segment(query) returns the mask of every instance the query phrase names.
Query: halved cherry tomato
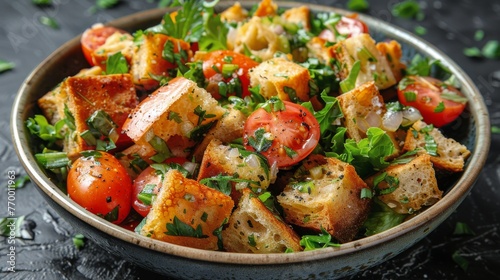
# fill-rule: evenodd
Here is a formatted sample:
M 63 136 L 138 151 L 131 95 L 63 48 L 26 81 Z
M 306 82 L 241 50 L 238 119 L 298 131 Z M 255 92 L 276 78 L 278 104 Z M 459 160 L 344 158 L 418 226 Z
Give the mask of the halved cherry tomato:
M 248 88 L 250 84 L 250 78 L 248 72 L 250 69 L 258 65 L 259 63 L 242 54 L 227 50 L 221 50 L 215 51 L 206 54 L 203 59 L 203 72 L 205 77 L 209 83 L 208 89 L 217 100 L 221 98 L 219 82 L 222 82 L 227 84 L 234 83 L 238 78 L 241 85 L 241 97 L 249 96 L 250 94 Z M 235 92 L 228 92 L 227 95 L 235 95 Z M 229 70 L 231 70 L 226 76 L 225 72 Z
M 362 21 L 357 18 L 357 14 L 354 14 L 350 16 L 342 16 L 341 20 L 336 24 L 335 28 L 338 33 L 343 36 L 349 37 L 358 35 L 364 33 L 368 33 L 369 31 L 367 25 Z M 324 29 L 319 35 L 319 37 L 327 41 L 334 42 L 336 41 L 336 35 L 333 31 L 329 29 Z
M 258 109 L 251 114 L 246 121 L 244 128 L 244 144 L 246 149 L 259 152 L 267 158 L 270 164 L 276 163 L 279 169 L 296 164 L 310 154 L 317 145 L 320 137 L 320 129 L 319 124 L 315 117 L 304 107 L 298 104 L 286 101 L 282 101 L 285 106 L 284 110 L 273 111 L 269 112 L 262 108 Z
M 147 205 L 143 203 L 139 198 L 138 200 L 138 195 L 142 192 L 146 185 L 155 185 L 152 191 L 153 194 L 157 194 L 161 188 L 162 178 L 161 174 L 157 172 L 157 170 L 150 166 L 141 172 L 137 178 L 133 182 L 133 192 L 132 197 L 133 199 L 132 206 L 136 212 L 140 214 L 141 216 L 146 217 L 149 212 L 151 208 L 151 205 Z M 173 157 L 166 160 L 165 159 L 165 163 L 176 163 L 181 165 L 185 163 L 188 159 L 177 157 Z
M 106 39 L 116 32 L 126 33 L 126 31 L 113 27 L 109 26 L 99 25 L 95 25 L 90 28 L 86 29 L 82 35 L 81 40 L 81 45 L 83 53 L 86 59 L 90 65 L 95 66 L 96 64 L 93 59 L 93 55 L 94 51 L 104 44 L 106 41 Z
M 437 79 L 430 77 L 412 76 L 408 76 L 399 81 L 398 92 L 398 97 L 400 102 L 406 106 L 412 106 L 419 110 L 425 122 L 429 124 L 433 124 L 436 127 L 441 127 L 452 122 L 462 113 L 465 108 L 467 100 L 459 90 L 452 86 L 448 85 Z
M 89 211 L 104 218 L 113 223 L 118 224 L 122 222 L 130 212 L 132 197 L 132 181 L 126 170 L 115 157 L 108 153 L 99 151 L 95 151 L 91 156 L 85 156 L 81 157 L 74 162 L 68 174 L 67 181 L 67 191 L 70 198 Z

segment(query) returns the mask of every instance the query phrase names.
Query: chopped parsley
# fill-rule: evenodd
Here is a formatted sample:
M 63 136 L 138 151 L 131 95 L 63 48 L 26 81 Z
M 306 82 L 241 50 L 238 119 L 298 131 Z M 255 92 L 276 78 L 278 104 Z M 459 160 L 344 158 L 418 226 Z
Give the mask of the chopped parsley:
M 361 12 L 368 10 L 369 6 L 369 2 L 366 0 L 349 0 L 347 3 L 347 7 L 349 10 Z
M 418 2 L 414 0 L 405 0 L 405 1 L 398 3 L 394 5 L 391 11 L 392 15 L 396 17 L 407 19 L 414 19 L 421 20 L 425 17 Z
M 39 17 L 39 19 L 40 23 L 53 29 L 59 29 L 59 25 L 57 21 L 52 17 L 44 16 Z
M 120 51 L 108 57 L 106 61 L 106 74 L 124 74 L 129 72 L 129 66 L 127 61 Z
M 167 231 L 165 233 L 166 235 L 177 236 L 181 236 L 199 238 L 207 238 L 208 236 L 203 234 L 201 224 L 197 225 L 196 229 L 180 220 L 177 216 L 174 216 L 174 219 L 172 223 L 167 223 L 166 226 Z
M 85 236 L 81 234 L 76 234 L 76 235 L 72 237 L 72 240 L 74 245 L 76 249 L 80 250 L 84 247 L 85 243 Z
M 322 226 L 321 228 L 321 233 L 317 235 L 303 235 L 300 241 L 300 245 L 304 247 L 304 251 L 308 251 L 322 248 L 333 247 L 340 247 L 340 244 L 332 242 L 332 237 Z
M 269 136 L 263 127 L 256 129 L 253 136 L 248 137 L 248 144 L 252 147 L 258 152 L 263 152 L 268 150 L 272 145 L 273 141 Z

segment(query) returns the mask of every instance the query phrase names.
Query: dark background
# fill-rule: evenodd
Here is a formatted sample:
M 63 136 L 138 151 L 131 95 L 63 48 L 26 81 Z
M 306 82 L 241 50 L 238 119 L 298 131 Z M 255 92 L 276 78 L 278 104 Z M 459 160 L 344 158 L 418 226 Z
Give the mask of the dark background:
M 473 190 L 453 215 L 426 238 L 390 261 L 360 273 L 352 278 L 357 279 L 369 278 L 382 279 L 404 278 L 409 279 L 500 279 L 500 160 L 498 156 L 500 149 L 500 134 L 493 133 L 490 153 L 486 164 Z M 8 172 L 14 172 L 18 178 L 25 175 L 12 147 L 9 129 L 10 108 L 20 85 L 34 67 L 64 42 L 78 35 L 93 23 L 104 22 L 139 11 L 157 7 L 158 3 L 146 0 L 128 1 L 122 0 L 119 5 L 109 9 L 92 11 L 95 1 L 54 0 L 51 7 L 40 8 L 32 4 L 31 0 L 8 1 L 0 0 L 0 59 L 15 63 L 15 69 L 0 74 L 0 217 L 7 217 L 7 198 L 6 191 Z M 6 272 L 7 239 L 0 236 L 0 278 L 15 279 L 144 279 L 157 276 L 106 252 L 90 241 L 86 241 L 84 249 L 78 251 L 73 244 L 72 237 L 77 233 L 49 207 L 39 194 L 34 184 L 30 183 L 16 192 L 16 216 L 23 215 L 36 222 L 34 241 L 17 239 L 16 273 Z M 488 40 L 500 40 L 500 1 L 474 0 L 419 1 L 425 14 L 425 19 L 421 21 L 394 17 L 390 12 L 393 5 L 401 1 L 377 1 L 370 1 L 370 8 L 365 13 L 413 32 L 416 25 L 425 27 L 428 31 L 422 37 L 451 57 L 472 79 L 480 90 L 489 109 L 492 126 L 500 127 L 500 64 L 498 59 L 474 59 L 463 55 L 463 48 L 475 46 L 481 48 Z M 461 236 L 452 235 L 457 222 L 464 222 L 474 231 L 475 235 Z M 58 22 L 60 29 L 53 29 L 39 23 L 39 16 L 50 16 Z M 451 257 L 455 253 L 467 260 L 468 268 L 464 271 Z M 345 8 L 347 1 L 311 1 L 316 3 Z M 483 30 L 485 35 L 481 41 L 474 40 L 475 30 Z

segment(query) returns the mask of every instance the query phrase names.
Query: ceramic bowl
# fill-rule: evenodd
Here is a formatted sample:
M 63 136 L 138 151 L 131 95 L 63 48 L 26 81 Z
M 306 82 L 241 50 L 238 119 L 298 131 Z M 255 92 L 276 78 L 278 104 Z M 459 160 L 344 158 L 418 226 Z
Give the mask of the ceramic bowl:
M 73 39 L 64 44 L 33 70 L 20 89 L 14 103 L 11 116 L 11 132 L 16 152 L 28 174 L 51 206 L 78 231 L 110 252 L 150 270 L 176 278 L 193 279 L 220 279 L 224 278 L 239 279 L 268 279 L 272 278 L 287 279 L 323 278 L 330 279 L 348 276 L 392 258 L 423 238 L 439 225 L 456 209 L 470 191 L 486 159 L 490 142 L 490 128 L 487 110 L 481 95 L 469 77 L 446 55 L 428 43 L 406 31 L 371 17 L 360 15 L 361 19 L 366 22 L 373 36 L 378 40 L 389 38 L 399 41 L 405 50 L 404 55 L 407 59 L 417 53 L 438 60 L 453 72 L 462 86 L 462 91 L 469 100 L 467 109 L 453 126 L 445 132 L 467 146 L 472 153 L 466 164 L 464 172 L 455 176 L 445 187 L 445 195 L 441 200 L 421 214 L 387 231 L 368 237 L 343 244 L 338 248 L 329 248 L 312 251 L 283 254 L 249 254 L 199 250 L 157 241 L 139 235 L 112 224 L 85 210 L 63 193 L 37 164 L 33 155 L 27 130 L 24 124 L 25 120 L 36 112 L 36 100 L 66 77 L 74 74 L 86 65 L 79 43 L 79 37 Z M 166 11 L 157 9 L 138 13 L 113 21 L 108 24 L 130 31 L 141 29 L 157 24 Z M 348 12 L 330 7 L 308 5 L 314 11 L 334 11 L 340 13 Z M 279 2 L 280 7 L 287 8 L 299 5 L 299 3 Z M 232 4 L 221 2 L 218 7 L 223 8 Z M 253 3 L 240 2 L 249 8 Z

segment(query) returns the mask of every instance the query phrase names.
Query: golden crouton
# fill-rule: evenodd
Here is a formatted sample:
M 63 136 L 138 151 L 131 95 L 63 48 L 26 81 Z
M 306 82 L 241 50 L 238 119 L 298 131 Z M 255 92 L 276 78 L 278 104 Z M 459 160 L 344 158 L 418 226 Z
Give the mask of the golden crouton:
M 343 124 L 347 129 L 346 133 L 348 137 L 353 139 L 357 142 L 366 137 L 366 132 L 369 127 L 379 127 L 383 129 L 382 118 L 386 111 L 385 104 L 383 98 L 380 94 L 373 81 L 364 84 L 346 93 L 344 93 L 337 97 L 340 106 L 344 115 L 342 119 Z M 395 146 L 393 156 L 399 155 L 400 150 L 400 142 L 396 138 L 396 134 L 387 130 L 387 134 L 388 134 Z
M 387 174 L 381 176 L 390 176 L 396 178 L 399 183 L 392 192 L 378 196 L 381 201 L 382 201 L 395 211 L 402 214 L 410 214 L 421 209 L 422 207 L 432 205 L 442 198 L 442 192 L 438 187 L 434 169 L 429 155 L 424 154 L 417 157 L 408 163 L 390 166 L 383 171 L 371 177 L 366 180 L 367 184 L 378 193 L 378 189 L 382 191 L 386 190 L 390 187 L 386 179 L 379 183 L 378 186 L 374 186 L 374 179 L 383 174 Z
M 376 47 L 379 51 L 382 56 L 385 57 L 388 63 L 397 82 L 399 82 L 403 77 L 406 66 L 405 64 L 401 62 L 402 52 L 401 46 L 396 40 L 392 40 L 388 42 L 380 42 L 376 44 Z
M 167 143 L 173 136 L 181 136 L 191 140 L 195 143 L 200 140 L 208 130 L 209 126 L 222 117 L 225 111 L 211 95 L 205 89 L 198 87 L 196 83 L 188 79 L 181 77 L 172 79 L 168 84 L 159 88 L 140 103 L 133 111 L 123 125 L 123 130 L 137 145 L 150 145 L 150 141 L 156 136 L 160 138 Z
M 218 250 L 218 238 L 215 233 L 230 216 L 234 204 L 231 198 L 218 191 L 201 184 L 194 180 L 185 178 L 178 170 L 171 170 L 166 173 L 160 190 L 152 205 L 152 207 L 141 230 L 141 234 L 159 240 L 180 245 L 196 248 L 210 250 Z
M 107 113 L 118 127 L 117 132 L 120 133 L 120 128 L 129 114 L 138 102 L 134 85 L 133 85 L 131 76 L 128 74 L 115 74 L 111 75 L 107 75 L 76 77 L 67 78 L 63 83 L 61 87 L 61 92 L 62 96 L 67 96 L 67 102 L 59 105 L 63 107 L 66 105 L 73 116 L 75 121 L 75 131 L 71 132 L 69 136 L 65 138 L 64 145 L 64 151 L 66 151 L 70 159 L 76 159 L 81 151 L 95 149 L 95 146 L 88 145 L 84 139 L 80 137 L 80 133 L 90 129 L 86 121 L 96 111 L 101 110 Z
M 239 179 L 249 180 L 249 183 L 244 182 L 237 184 L 239 185 L 238 189 L 249 187 L 265 189 L 270 185 L 270 174 L 269 167 L 265 161 L 261 161 L 257 155 L 252 153 L 248 155 L 244 155 L 237 149 L 223 144 L 217 139 L 213 139 L 206 148 L 200 167 L 198 177 L 198 181 L 204 178 L 209 178 L 220 174 L 229 175 L 238 174 Z
M 134 144 L 119 153 L 115 155 L 120 162 L 125 168 L 127 172 L 132 179 L 135 179 L 141 172 L 143 170 L 153 162 L 153 161 L 149 159 L 157 153 L 151 146 Z
M 228 108 L 228 112 L 222 116 L 215 126 L 210 129 L 210 130 L 203 139 L 201 143 L 197 145 L 194 151 L 193 155 L 196 159 L 198 163 L 202 158 L 207 146 L 213 139 L 217 139 L 224 143 L 228 143 L 234 140 L 243 136 L 243 130 L 246 119 L 246 117 L 241 111 L 236 109 Z
M 44 115 L 51 124 L 54 124 L 61 119 L 65 117 L 64 112 L 64 105 L 67 101 L 67 97 L 64 92 L 61 91 L 61 87 L 62 83 L 59 83 L 54 89 L 50 91 L 40 98 L 37 102 Z M 102 68 L 96 66 L 89 68 L 83 69 L 74 76 L 78 77 L 89 76 L 101 75 L 103 72 Z
M 280 16 L 288 22 L 293 23 L 294 23 L 302 27 L 304 30 L 309 31 L 311 27 L 310 26 L 310 15 L 311 17 L 310 9 L 306 6 L 299 6 L 301 7 L 296 7 L 288 9 Z
M 106 62 L 108 57 L 116 53 L 121 52 L 123 56 L 127 61 L 130 65 L 132 58 L 133 54 L 134 38 L 130 34 L 126 33 L 115 32 L 115 33 L 108 37 L 103 45 L 102 45 L 95 50 L 92 55 L 92 59 L 94 64 L 100 66 L 105 72 L 106 68 Z
M 376 47 L 375 42 L 369 35 L 364 33 L 343 40 L 334 45 L 333 48 L 336 57 L 342 65 L 340 71 L 340 79 L 346 79 L 348 76 L 355 62 L 360 60 L 361 68 L 354 85 L 359 86 L 369 81 L 374 81 L 376 85 L 379 89 L 386 89 L 396 84 L 396 80 L 393 74 L 386 57 L 382 55 Z
M 168 70 L 177 68 L 177 62 L 173 58 L 173 54 L 180 54 L 181 57 L 185 56 L 182 60 L 183 63 L 188 62 L 192 56 L 189 43 L 163 34 L 149 32 L 145 32 L 138 41 L 142 42 L 134 48 L 131 65 L 131 73 L 135 84 L 147 90 L 155 89 L 159 85 L 159 81 L 155 78 L 156 76 L 167 77 L 169 76 Z M 171 61 L 164 58 L 162 54 L 167 42 L 172 45 L 173 49 Z
M 333 49 L 333 46 L 329 46 L 325 44 L 328 42 L 324 39 L 319 37 L 314 37 L 306 43 L 307 48 L 312 55 L 320 60 L 320 62 L 329 65 L 331 65 L 333 60 L 335 57 Z
M 273 58 L 276 52 L 289 52 L 289 49 L 282 39 L 286 39 L 286 38 L 277 34 L 272 26 L 268 23 L 264 23 L 262 18 L 255 16 L 248 21 L 236 28 L 234 36 L 228 37 L 227 43 L 228 49 L 244 54 L 246 51 L 250 51 L 252 55 L 263 61 Z
M 309 83 L 310 77 L 309 72 L 306 68 L 284 58 L 274 58 L 263 62 L 249 71 L 251 86 L 255 86 L 260 85 L 260 94 L 269 99 L 273 96 L 277 96 L 282 100 L 295 102 L 300 101 L 305 102 L 309 100 Z
M 229 252 L 250 253 L 282 253 L 291 248 L 294 252 L 303 250 L 300 244 L 300 237 L 286 224 L 279 218 L 277 218 L 251 190 L 246 188 L 242 190 L 243 194 L 237 208 L 230 217 L 228 225 L 222 232 L 222 236 L 224 248 Z
M 437 156 L 431 156 L 430 159 L 436 168 L 442 169 L 454 172 L 462 171 L 464 166 L 465 160 L 470 156 L 470 152 L 466 147 L 455 140 L 444 136 L 442 134 L 437 128 L 434 128 L 428 132 L 421 131 L 428 126 L 424 121 L 417 121 L 412 126 L 407 134 L 404 147 L 403 147 L 405 151 L 411 151 L 419 147 L 418 154 L 426 154 L 428 153 L 425 148 L 426 142 L 425 138 L 427 133 L 432 137 L 437 145 Z
M 283 192 L 276 198 L 283 208 L 285 221 L 300 227 L 320 232 L 322 228 L 329 232 L 334 238 L 343 243 L 353 240 L 368 214 L 372 200 L 368 198 L 361 198 L 361 190 L 369 188 L 366 184 L 357 174 L 353 166 L 334 158 L 325 158 L 319 155 L 314 155 L 306 159 L 301 169 L 304 178 L 310 178 L 303 181 L 289 182 Z
M 219 14 L 222 21 L 231 22 L 240 22 L 245 20 L 248 16 L 248 11 L 243 8 L 239 2 L 237 2 Z
M 257 8 L 254 13 L 254 16 L 261 17 L 269 16 L 273 16 L 277 14 L 278 9 L 278 5 L 271 0 L 261 0 L 258 5 Z

